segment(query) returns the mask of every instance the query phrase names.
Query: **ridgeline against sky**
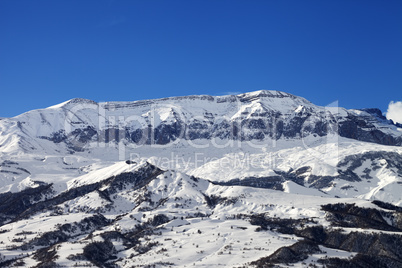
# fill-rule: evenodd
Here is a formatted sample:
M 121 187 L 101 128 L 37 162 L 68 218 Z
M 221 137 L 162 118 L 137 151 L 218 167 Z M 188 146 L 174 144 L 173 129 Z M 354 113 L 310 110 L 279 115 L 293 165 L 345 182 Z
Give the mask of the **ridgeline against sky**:
M 5 0 L 0 2 L 0 90 L 0 117 L 10 117 L 32 109 L 42 108 L 77 97 L 92 99 L 96 101 L 119 100 L 127 101 L 197 94 L 219 95 L 266 89 L 280 90 L 304 97 L 320 105 L 326 105 L 338 99 L 340 107 L 359 108 L 378 107 L 385 113 L 389 102 L 401 100 L 402 74 L 402 1 L 116 1 L 17 1 Z

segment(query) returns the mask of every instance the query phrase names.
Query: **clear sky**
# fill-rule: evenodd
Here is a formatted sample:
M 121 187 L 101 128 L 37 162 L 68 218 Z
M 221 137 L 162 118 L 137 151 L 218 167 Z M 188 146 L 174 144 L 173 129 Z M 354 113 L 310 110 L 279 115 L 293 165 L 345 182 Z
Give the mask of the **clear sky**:
M 265 89 L 280 90 L 304 97 L 318 105 L 326 105 L 338 99 L 340 106 L 348 108 L 378 107 L 385 112 L 390 101 L 402 101 L 402 1 L 340 0 L 294 1 L 202 0 L 132 0 L 128 1 L 96 0 L 28 0 L 0 0 L 0 117 L 14 116 L 29 110 L 47 107 L 77 97 L 86 98 L 98 101 L 124 101 L 197 94 L 219 95 Z

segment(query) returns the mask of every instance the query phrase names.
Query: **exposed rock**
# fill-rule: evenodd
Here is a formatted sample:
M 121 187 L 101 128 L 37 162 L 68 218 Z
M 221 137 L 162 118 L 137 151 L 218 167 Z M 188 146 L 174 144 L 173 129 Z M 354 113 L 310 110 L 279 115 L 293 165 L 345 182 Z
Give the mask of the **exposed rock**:
M 374 256 L 360 253 L 352 258 L 343 259 L 339 258 L 323 258 L 318 260 L 319 263 L 324 265 L 329 268 L 397 268 L 401 267 L 401 262 L 388 257 L 380 256 Z
M 255 266 L 261 268 L 274 266 L 272 265 L 277 264 L 285 264 L 296 263 L 304 260 L 308 258 L 312 254 L 321 252 L 317 244 L 311 241 L 305 240 L 296 243 L 288 247 L 282 247 L 274 252 L 273 254 L 267 257 L 264 257 L 258 260 L 250 263 Z
M 113 245 L 113 243 L 107 240 L 103 242 L 93 242 L 84 247 L 83 254 L 84 256 L 98 267 L 117 267 L 114 265 L 106 262 L 109 260 L 114 259 L 115 259 L 116 250 Z
M 77 118 L 77 122 L 72 122 L 72 130 L 67 132 L 63 129 L 56 129 L 48 136 L 38 137 L 58 143 L 65 142 L 68 148 L 77 151 L 82 151 L 88 142 L 95 141 L 104 143 L 126 141 L 138 144 L 157 144 L 164 145 L 180 139 L 189 140 L 218 138 L 244 141 L 259 140 L 266 138 L 276 139 L 285 138 L 294 138 L 298 139 L 311 135 L 324 136 L 332 133 L 336 133 L 343 137 L 386 145 L 402 145 L 402 137 L 396 133 L 392 134 L 382 129 L 396 127 L 393 123 L 385 118 L 379 109 L 363 109 L 361 114 L 345 110 L 346 115 L 333 114 L 326 110 L 319 109 L 304 99 L 284 92 L 262 91 L 261 92 L 222 97 L 202 96 L 179 97 L 156 100 L 140 101 L 129 103 L 110 103 L 102 104 L 105 114 L 97 115 L 106 118 L 108 113 L 117 109 L 132 109 L 136 107 L 149 107 L 149 109 L 163 107 L 165 101 L 206 101 L 218 106 L 233 103 L 233 109 L 238 109 L 239 116 L 227 118 L 223 115 L 215 114 L 213 109 L 204 111 L 199 114 L 194 114 L 188 119 L 179 104 L 176 108 L 171 108 L 171 120 L 167 121 L 162 120 L 156 124 L 152 115 L 139 114 L 134 116 L 141 117 L 142 125 L 135 127 L 120 126 L 114 122 L 105 122 L 105 127 L 97 127 L 98 122 L 85 122 L 82 118 Z M 304 104 L 292 112 L 272 109 L 264 104 L 266 100 L 285 99 Z M 64 108 L 73 104 L 99 106 L 97 103 L 82 99 L 69 101 Z M 242 106 L 252 104 L 259 105 L 256 111 L 243 111 Z M 22 121 L 19 126 L 24 129 Z M 89 109 L 97 113 L 97 109 Z M 133 116 L 127 113 L 126 117 Z
M 370 228 L 379 230 L 390 231 L 402 231 L 402 212 L 388 212 L 380 210 L 369 208 L 364 208 L 358 207 L 353 204 L 345 204 L 339 203 L 337 204 L 331 204 L 323 205 L 322 208 L 323 210 L 328 212 L 326 219 L 330 222 L 335 226 L 345 227 L 352 228 Z
M 28 188 L 20 192 L 13 193 L 9 192 L 0 194 L 0 226 L 6 221 L 13 219 L 37 203 L 42 201 L 42 199 L 46 199 L 46 197 L 51 195 L 53 191 L 52 188 L 52 184 L 46 184 L 42 183 L 42 184 L 35 188 Z
M 225 186 L 246 186 L 260 188 L 264 188 L 283 191 L 283 187 L 282 183 L 286 181 L 285 180 L 284 178 L 280 176 L 272 176 L 268 177 L 251 177 L 239 179 L 233 179 L 229 181 L 221 182 L 212 182 L 213 184 Z

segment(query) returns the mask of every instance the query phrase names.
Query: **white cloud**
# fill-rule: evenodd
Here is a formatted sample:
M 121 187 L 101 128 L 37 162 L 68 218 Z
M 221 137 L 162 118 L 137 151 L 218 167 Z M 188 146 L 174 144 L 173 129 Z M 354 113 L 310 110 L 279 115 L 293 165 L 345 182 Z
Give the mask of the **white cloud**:
M 396 101 L 398 102 L 391 101 L 389 104 L 388 109 L 386 113 L 386 117 L 387 119 L 391 119 L 395 122 L 401 123 L 402 125 L 402 101 Z

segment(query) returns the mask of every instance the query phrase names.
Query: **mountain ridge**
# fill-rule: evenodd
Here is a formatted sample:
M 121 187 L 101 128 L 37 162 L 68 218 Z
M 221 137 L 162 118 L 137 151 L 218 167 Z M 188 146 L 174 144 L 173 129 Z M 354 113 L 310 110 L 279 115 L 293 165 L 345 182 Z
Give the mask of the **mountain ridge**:
M 258 90 L 250 92 L 237 94 L 231 94 L 218 96 L 208 95 L 193 95 L 183 96 L 169 97 L 153 99 L 149 99 L 133 101 L 108 101 L 104 103 L 117 103 L 115 104 L 124 103 L 140 103 L 159 102 L 171 100 L 185 100 L 187 99 L 192 100 L 196 99 L 207 100 L 216 100 L 217 102 L 232 101 L 238 99 L 244 102 L 252 99 L 258 97 L 274 97 L 281 98 L 288 97 L 293 99 L 297 98 L 302 99 L 307 103 L 311 103 L 303 98 L 292 94 L 280 91 L 274 90 Z M 99 103 L 89 99 L 81 98 L 74 98 L 56 105 L 48 107 L 49 108 L 57 107 L 62 106 L 69 104 L 73 104 L 80 103 L 78 104 L 87 103 L 99 104 Z
M 1 120 L 0 127 L 0 146 L 5 147 L 11 138 L 4 137 L 5 133 L 12 132 L 22 139 L 43 139 L 65 144 L 73 151 L 84 149 L 86 144 L 94 141 L 103 142 L 119 142 L 123 139 L 130 143 L 141 144 L 157 143 L 163 145 L 179 139 L 195 140 L 212 138 L 242 140 L 262 140 L 268 137 L 272 139 L 289 138 L 300 138 L 313 134 L 321 136 L 336 132 L 343 137 L 389 145 L 402 145 L 402 136 L 397 126 L 390 121 L 385 120 L 372 110 L 348 110 L 338 107 L 322 107 L 314 105 L 303 98 L 279 91 L 258 91 L 249 93 L 216 97 L 206 95 L 168 98 L 129 102 L 115 102 L 97 103 L 93 101 L 78 98 L 44 109 L 30 111 L 13 118 Z M 28 144 L 25 149 L 34 148 L 36 145 Z
M 43 109 L 30 111 L 13 118 L 0 120 L 0 267 L 53 267 L 184 267 L 193 266 L 228 267 L 315 266 L 385 267 L 393 268 L 402 266 L 402 248 L 398 243 L 402 238 L 402 133 L 397 125 L 385 119 L 377 109 L 349 110 L 339 107 L 325 107 L 317 106 L 300 97 L 277 91 L 259 91 L 248 93 L 215 97 L 206 95 L 168 98 L 130 102 L 98 102 L 77 98 Z

